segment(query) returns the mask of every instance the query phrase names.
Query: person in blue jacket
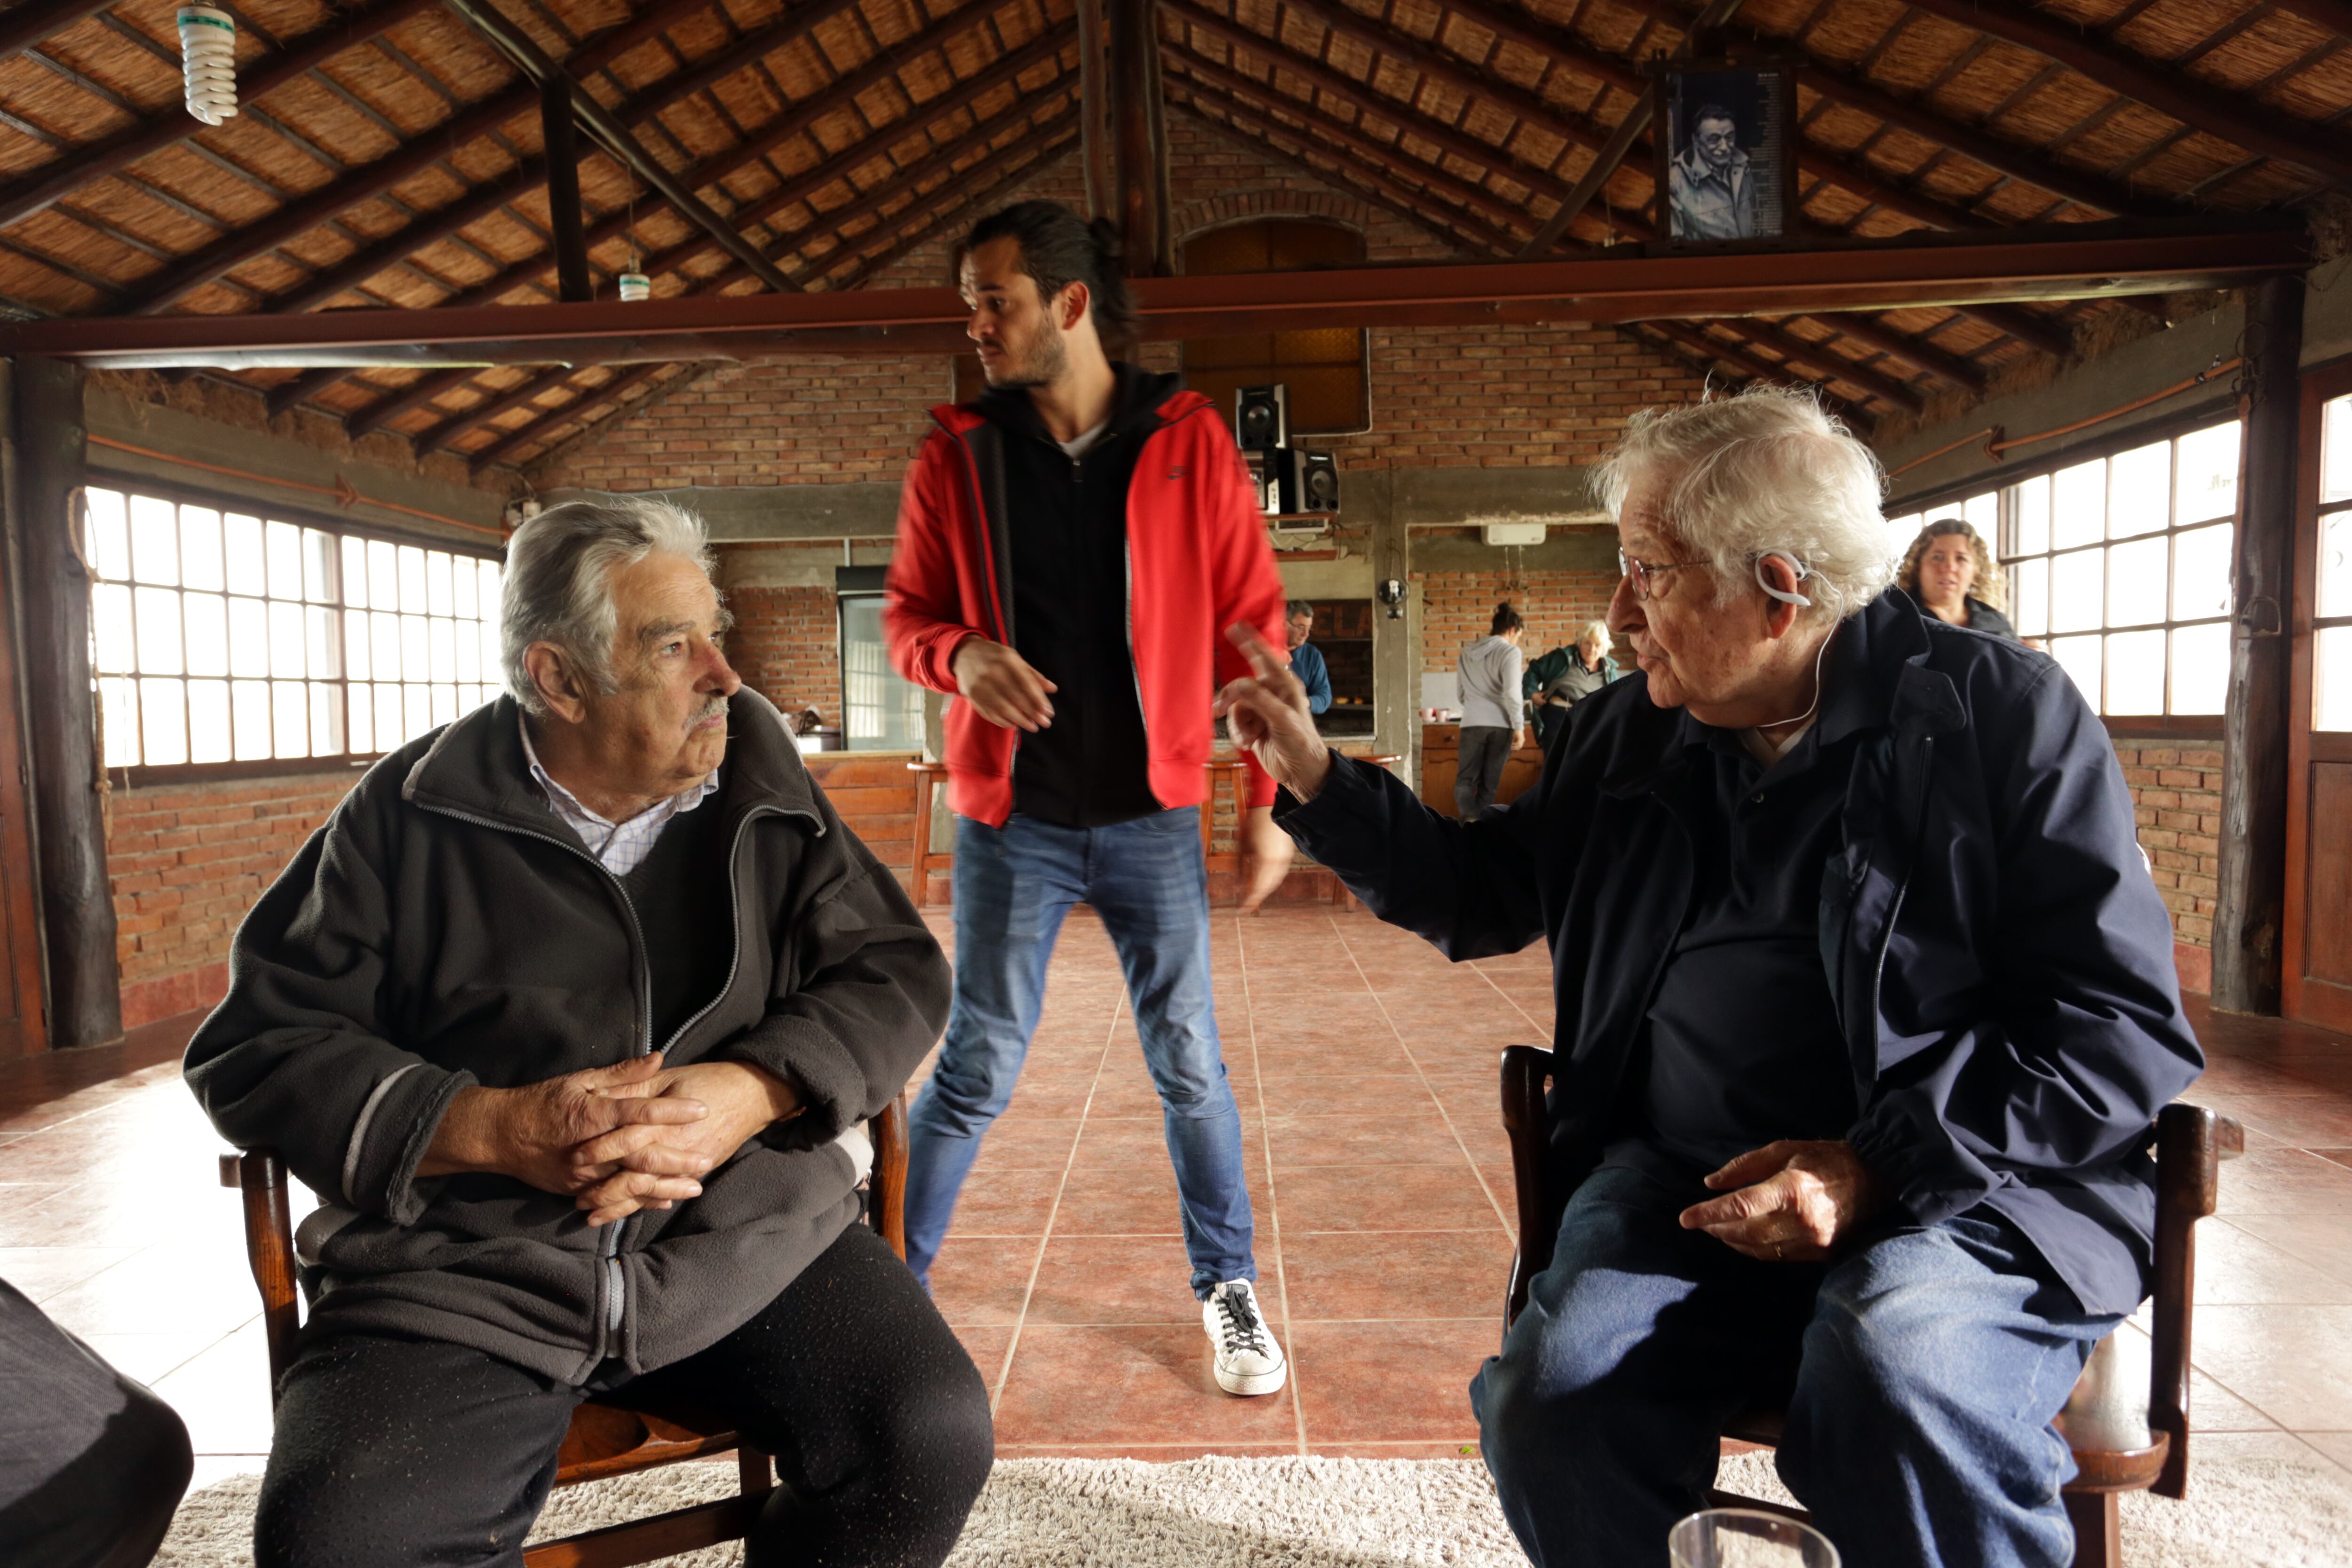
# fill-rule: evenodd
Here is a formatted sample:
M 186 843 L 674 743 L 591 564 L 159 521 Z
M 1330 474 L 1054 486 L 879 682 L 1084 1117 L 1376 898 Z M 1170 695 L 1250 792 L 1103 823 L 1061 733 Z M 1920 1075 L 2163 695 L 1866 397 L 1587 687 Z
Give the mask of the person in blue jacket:
M 1332 705 L 1332 693 L 1326 662 L 1320 651 L 1309 642 L 1315 617 L 1314 606 L 1309 601 L 1294 599 L 1286 605 L 1286 626 L 1289 671 L 1301 680 L 1311 714 L 1321 715 Z
M 1512 1527 L 1536 1564 L 1661 1565 L 1671 1523 L 1706 1503 L 1723 1421 L 1757 1402 L 1786 1403 L 1779 1472 L 1851 1563 L 1875 1568 L 2063 1568 L 2074 1550 L 2060 1489 L 2074 1464 L 2053 1423 L 2092 1350 L 2147 1293 L 2155 1211 L 2150 1124 L 2204 1065 L 2179 1004 L 2168 920 L 2137 852 L 2132 802 L 2104 728 L 2054 660 L 1944 625 L 1892 587 L 1876 460 L 1807 394 L 1768 388 L 1634 418 L 1603 469 L 1624 560 L 1608 624 L 1629 641 L 1640 670 L 1577 703 L 1537 789 L 1468 826 L 1438 816 L 1383 770 L 1337 756 L 1312 733 L 1296 682 L 1269 648 L 1219 697 L 1239 736 L 1283 786 L 1276 819 L 1381 918 L 1422 934 L 1457 962 L 1549 943 L 1558 1000 L 1549 1152 L 1568 1201 L 1552 1262 L 1471 1392 L 1485 1455 Z

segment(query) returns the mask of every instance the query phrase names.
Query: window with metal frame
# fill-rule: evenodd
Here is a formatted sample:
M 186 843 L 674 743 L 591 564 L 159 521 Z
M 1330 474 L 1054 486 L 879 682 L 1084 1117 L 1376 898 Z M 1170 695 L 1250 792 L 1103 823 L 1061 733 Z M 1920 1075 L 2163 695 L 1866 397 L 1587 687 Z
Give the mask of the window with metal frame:
M 1906 549 L 1925 523 L 1961 516 L 1997 548 L 2010 594 L 2008 615 L 2020 636 L 2050 650 L 2102 716 L 2156 717 L 2218 715 L 2223 712 L 2228 681 L 2233 542 L 2240 504 L 2241 425 L 2231 419 L 2092 458 L 2072 461 L 1889 521 L 1896 549 Z
M 2333 731 L 2352 731 L 2352 395 L 2331 400 L 2323 405 L 2316 552 L 2314 566 L 2313 730 Z
M 84 547 L 91 576 L 91 656 L 106 767 L 149 770 L 365 759 L 381 754 L 494 697 L 501 689 L 497 621 L 502 566 L 496 555 L 390 538 L 226 500 L 152 492 L 135 483 L 88 487 Z

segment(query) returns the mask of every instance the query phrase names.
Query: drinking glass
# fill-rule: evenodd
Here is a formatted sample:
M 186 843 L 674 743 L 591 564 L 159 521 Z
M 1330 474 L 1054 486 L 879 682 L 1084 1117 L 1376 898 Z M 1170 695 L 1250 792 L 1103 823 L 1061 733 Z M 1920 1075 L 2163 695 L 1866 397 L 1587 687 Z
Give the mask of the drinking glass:
M 1668 1543 L 1673 1568 L 1840 1568 L 1840 1555 L 1825 1537 L 1808 1525 L 1761 1510 L 1742 1509 L 1717 1509 L 1699 1511 L 1679 1521 L 1671 1531 Z

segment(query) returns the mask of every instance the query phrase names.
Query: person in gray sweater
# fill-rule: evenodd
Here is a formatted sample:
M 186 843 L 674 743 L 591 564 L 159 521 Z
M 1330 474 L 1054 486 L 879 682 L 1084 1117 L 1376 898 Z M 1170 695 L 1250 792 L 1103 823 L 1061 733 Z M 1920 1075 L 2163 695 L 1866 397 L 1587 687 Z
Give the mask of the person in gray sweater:
M 310 1321 L 278 1389 L 275 1439 L 257 1514 L 257 1564 L 519 1564 L 573 1409 L 589 1396 L 623 1405 L 692 1404 L 776 1456 L 782 1478 L 746 1542 L 748 1565 L 938 1564 L 951 1548 L 993 1457 L 985 1387 L 937 1310 L 862 1215 L 866 1120 L 893 1100 L 944 1026 L 951 977 L 938 945 L 892 874 L 855 837 L 806 773 L 781 715 L 738 679 L 719 647 L 726 626 L 700 522 L 665 503 L 615 498 L 562 504 L 525 523 L 510 540 L 501 612 L 507 695 L 379 761 L 257 904 L 234 941 L 229 994 L 188 1046 L 185 1079 L 221 1133 L 238 1148 L 275 1147 L 323 1203 L 297 1230 Z
M 1522 616 L 1508 602 L 1497 605 L 1490 624 L 1490 635 L 1466 647 L 1459 658 L 1457 692 L 1462 710 L 1454 792 L 1459 820 L 1473 823 L 1493 806 L 1509 754 L 1524 741 Z

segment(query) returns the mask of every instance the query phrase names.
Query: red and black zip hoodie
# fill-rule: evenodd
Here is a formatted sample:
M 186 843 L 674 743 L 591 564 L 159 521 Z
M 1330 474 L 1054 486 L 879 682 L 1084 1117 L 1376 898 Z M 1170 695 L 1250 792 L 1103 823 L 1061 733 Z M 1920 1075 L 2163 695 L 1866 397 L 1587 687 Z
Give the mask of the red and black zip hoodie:
M 1200 394 L 1178 390 L 1151 399 L 1124 498 L 1126 633 L 1145 739 L 1150 795 L 1165 809 L 1202 804 L 1214 734 L 1213 696 L 1220 684 L 1250 672 L 1223 632 L 1237 620 L 1255 626 L 1270 646 L 1280 647 L 1285 593 L 1244 465 L 1213 402 Z M 907 679 L 954 694 L 953 657 L 964 639 L 976 636 L 1017 647 L 1006 442 L 1024 439 L 976 405 L 932 409 L 935 426 L 912 463 L 903 488 L 894 556 L 887 574 L 885 627 L 893 662 Z M 1015 756 L 1024 732 L 992 724 L 961 701 L 950 704 L 945 721 L 950 809 L 999 828 L 1013 812 Z M 1252 760 L 1249 766 L 1251 805 L 1271 805 L 1275 785 Z M 1124 364 L 1118 369 L 1123 395 L 1156 378 Z

